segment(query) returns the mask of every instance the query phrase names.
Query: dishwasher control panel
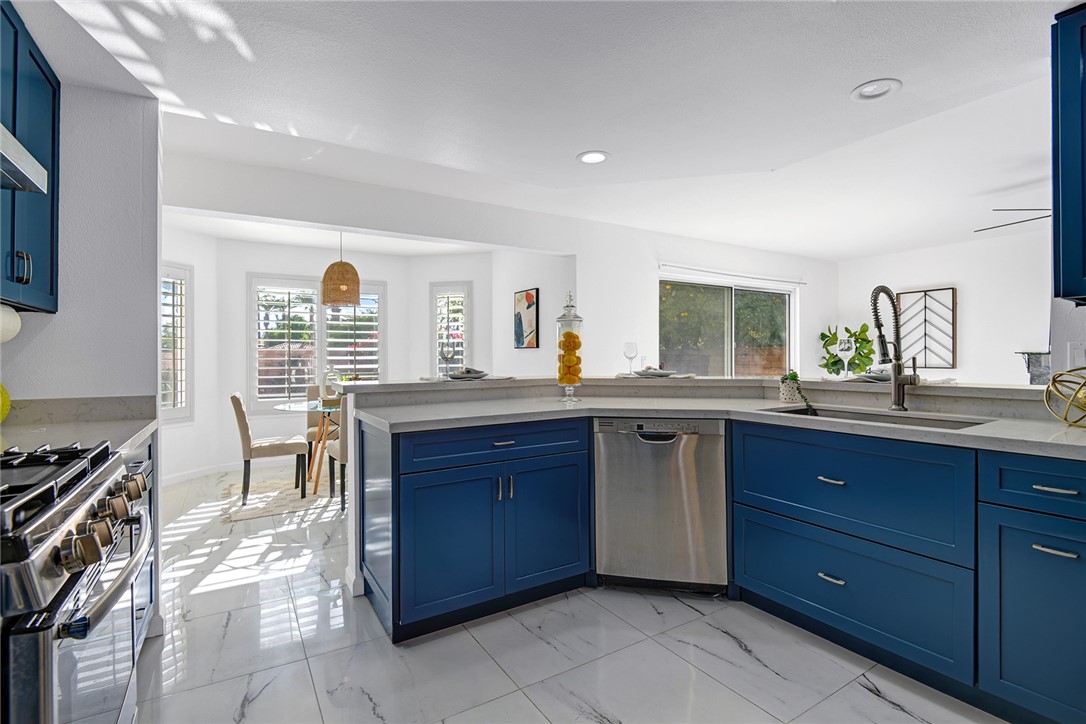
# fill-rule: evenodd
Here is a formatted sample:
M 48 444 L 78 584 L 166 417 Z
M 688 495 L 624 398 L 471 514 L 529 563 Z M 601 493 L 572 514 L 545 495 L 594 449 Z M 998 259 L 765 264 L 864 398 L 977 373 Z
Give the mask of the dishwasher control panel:
M 655 418 L 651 419 L 635 418 L 599 418 L 594 421 L 595 432 L 600 433 L 618 432 L 627 433 L 635 433 L 710 434 L 723 435 L 723 420 L 698 420 Z

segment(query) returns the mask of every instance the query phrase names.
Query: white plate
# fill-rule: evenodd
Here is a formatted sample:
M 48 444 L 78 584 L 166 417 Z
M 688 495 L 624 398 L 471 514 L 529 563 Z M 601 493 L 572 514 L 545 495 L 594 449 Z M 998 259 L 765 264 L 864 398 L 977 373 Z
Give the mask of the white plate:
M 481 372 L 479 373 L 450 373 L 450 379 L 459 380 L 478 380 L 486 377 L 489 373 Z
M 640 377 L 653 377 L 660 378 L 669 377 L 678 374 L 677 371 L 661 370 L 636 370 L 632 373 Z

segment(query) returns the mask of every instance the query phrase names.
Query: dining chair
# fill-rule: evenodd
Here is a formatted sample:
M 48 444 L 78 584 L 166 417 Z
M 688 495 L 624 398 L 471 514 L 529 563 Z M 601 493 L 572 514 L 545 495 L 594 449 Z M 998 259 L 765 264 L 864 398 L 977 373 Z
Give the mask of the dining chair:
M 305 435 L 308 452 L 307 465 L 311 465 L 310 461 L 313 455 L 315 442 L 317 438 L 322 413 L 318 411 L 308 411 L 306 417 L 306 421 L 307 429 Z M 307 402 L 312 402 L 317 401 L 320 397 L 320 387 L 317 385 L 309 385 L 306 389 Z
M 339 462 L 340 484 L 340 503 L 341 511 L 345 511 L 346 479 L 347 451 L 348 445 L 348 436 L 346 430 L 341 430 L 336 441 L 330 441 L 328 448 L 329 480 L 329 496 L 334 498 L 336 485 L 335 462 Z
M 230 398 L 236 417 L 240 435 L 244 468 L 243 477 L 242 505 L 246 505 L 250 487 L 251 473 L 251 459 L 256 458 L 274 457 L 290 455 L 296 456 L 295 477 L 295 488 L 301 488 L 301 499 L 306 497 L 305 475 L 307 448 L 305 439 L 299 435 L 261 438 L 253 441 L 249 421 L 240 393 L 233 393 Z

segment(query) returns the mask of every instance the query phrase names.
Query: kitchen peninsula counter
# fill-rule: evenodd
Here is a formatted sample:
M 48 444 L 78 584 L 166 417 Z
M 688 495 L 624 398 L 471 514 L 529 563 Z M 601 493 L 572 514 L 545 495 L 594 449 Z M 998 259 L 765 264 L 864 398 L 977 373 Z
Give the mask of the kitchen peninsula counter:
M 971 427 L 955 430 L 783 414 L 772 410 L 797 406 L 776 400 L 777 385 L 774 380 L 623 380 L 592 380 L 577 391 L 582 401 L 569 407 L 559 402 L 558 387 L 550 380 L 413 384 L 382 386 L 343 385 L 345 392 L 355 392 L 355 417 L 366 424 L 390 434 L 581 417 L 651 416 L 727 419 L 988 450 L 1086 460 L 1086 429 L 1069 426 L 1053 418 L 1043 405 L 1041 387 L 923 386 L 908 388 L 906 401 L 912 412 L 887 414 L 989 420 Z M 889 402 L 888 390 L 872 385 L 810 381 L 803 385 L 814 406 L 852 406 L 886 413 Z M 446 395 L 461 399 L 445 401 Z

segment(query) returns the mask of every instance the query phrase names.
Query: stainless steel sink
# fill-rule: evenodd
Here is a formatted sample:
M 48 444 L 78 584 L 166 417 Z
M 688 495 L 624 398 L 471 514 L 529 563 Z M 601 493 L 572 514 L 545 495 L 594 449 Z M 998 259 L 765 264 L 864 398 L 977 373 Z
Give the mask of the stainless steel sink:
M 775 408 L 769 411 L 798 415 L 844 420 L 848 420 L 931 428 L 957 430 L 963 429 L 993 421 L 991 419 L 975 418 L 933 416 L 909 412 L 880 411 L 855 408 L 831 407 L 815 407 L 811 409 L 804 407 L 789 407 L 785 408 Z

